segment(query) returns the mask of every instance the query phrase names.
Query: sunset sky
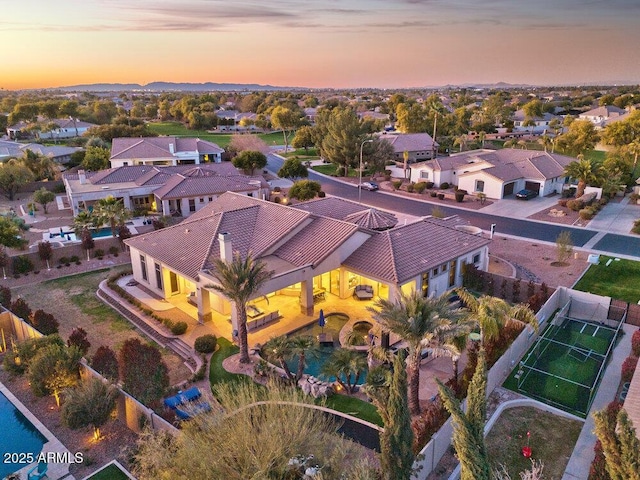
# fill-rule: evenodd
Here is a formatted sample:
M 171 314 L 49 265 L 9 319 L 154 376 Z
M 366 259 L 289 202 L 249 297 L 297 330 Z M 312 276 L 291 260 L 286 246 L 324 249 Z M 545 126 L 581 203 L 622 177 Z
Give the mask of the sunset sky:
M 22 0 L 3 3 L 0 18 L 1 66 L 0 87 L 8 90 L 106 82 L 146 84 L 153 81 L 258 83 L 282 86 L 319 87 L 414 87 L 469 83 L 583 84 L 587 83 L 640 82 L 640 0 L 276 0 L 262 1 L 226 0 Z

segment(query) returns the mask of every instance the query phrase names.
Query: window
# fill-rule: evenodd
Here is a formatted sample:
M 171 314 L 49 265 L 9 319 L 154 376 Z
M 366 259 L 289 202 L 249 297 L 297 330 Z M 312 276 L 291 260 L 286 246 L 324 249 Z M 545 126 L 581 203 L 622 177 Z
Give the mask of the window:
M 199 198 L 199 203 L 204 203 L 204 198 Z
M 160 264 L 156 263 L 155 264 L 156 284 L 158 289 L 162 290 L 163 289 L 162 278 L 162 273 Z
M 129 164 L 126 160 L 124 163 L 123 161 L 123 166 L 128 166 Z
M 423 297 L 427 297 L 428 295 L 428 291 L 429 281 L 428 283 L 429 276 L 428 272 L 426 272 L 422 274 L 421 279 L 421 288 Z
M 146 263 L 146 259 L 144 255 L 140 255 L 140 258 L 141 272 L 143 280 L 148 282 L 148 276 Z
M 478 264 L 480 261 L 480 254 L 478 253 L 473 256 L 473 262 L 474 264 Z
M 481 180 L 476 180 L 475 185 L 475 191 L 480 192 L 484 192 L 484 190 L 485 182 Z
M 433 269 L 432 273 L 432 277 L 434 277 L 438 275 L 439 271 L 439 267 L 437 267 Z
M 195 212 L 196 210 L 195 199 L 189 199 L 189 211 L 191 212 Z
M 427 171 L 421 171 L 420 174 L 420 178 L 427 179 L 429 179 L 429 172 Z
M 211 197 L 208 197 L 208 201 L 211 202 L 213 201 L 213 197 L 209 196 Z
M 449 276 L 449 286 L 450 288 L 454 286 L 456 281 L 456 268 L 457 264 L 456 260 L 452 260 L 450 263 Z

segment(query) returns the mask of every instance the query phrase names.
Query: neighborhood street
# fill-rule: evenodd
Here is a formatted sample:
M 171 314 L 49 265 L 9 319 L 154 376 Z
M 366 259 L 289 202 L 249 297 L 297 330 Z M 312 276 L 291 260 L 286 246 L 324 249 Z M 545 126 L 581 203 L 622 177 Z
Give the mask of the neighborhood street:
M 494 222 L 496 226 L 496 233 L 509 235 L 554 243 L 560 232 L 569 230 L 575 247 L 586 247 L 592 250 L 608 254 L 640 257 L 640 238 L 632 236 L 602 232 L 595 230 L 523 219 L 519 219 L 487 214 L 477 211 L 451 206 L 444 207 L 437 205 L 447 215 L 456 214 L 478 227 L 488 231 Z M 399 196 L 384 192 L 372 192 L 364 190 L 361 193 L 361 200 L 363 204 L 383 209 L 401 212 L 415 216 L 430 215 L 433 205 L 427 202 Z M 354 186 L 316 173 L 310 170 L 309 179 L 320 182 L 326 193 L 354 201 L 358 200 L 358 189 Z M 282 158 L 277 155 L 269 154 L 267 167 L 273 172 L 277 172 L 283 163 Z M 595 238 L 597 234 L 600 238 Z

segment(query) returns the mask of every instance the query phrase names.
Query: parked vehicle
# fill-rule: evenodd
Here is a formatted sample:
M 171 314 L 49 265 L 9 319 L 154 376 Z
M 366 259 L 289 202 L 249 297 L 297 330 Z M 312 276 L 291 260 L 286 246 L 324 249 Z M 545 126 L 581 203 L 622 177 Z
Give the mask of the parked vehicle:
M 361 184 L 361 188 L 365 190 L 374 191 L 378 190 L 379 189 L 379 185 L 377 183 L 370 181 L 368 182 L 364 182 Z
M 523 189 L 516 193 L 516 198 L 526 200 L 538 196 L 538 192 L 532 191 L 534 190 Z

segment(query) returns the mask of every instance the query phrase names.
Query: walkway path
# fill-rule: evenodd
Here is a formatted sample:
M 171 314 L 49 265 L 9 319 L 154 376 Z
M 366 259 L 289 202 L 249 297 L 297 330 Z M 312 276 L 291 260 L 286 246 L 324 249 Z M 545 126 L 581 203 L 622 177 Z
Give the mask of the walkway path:
M 625 197 L 619 202 L 609 202 L 589 223 L 586 228 L 605 232 L 627 234 L 630 232 L 635 220 L 640 219 L 640 206 L 630 202 L 630 197 Z

